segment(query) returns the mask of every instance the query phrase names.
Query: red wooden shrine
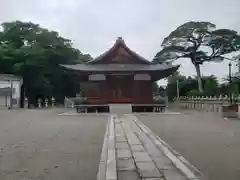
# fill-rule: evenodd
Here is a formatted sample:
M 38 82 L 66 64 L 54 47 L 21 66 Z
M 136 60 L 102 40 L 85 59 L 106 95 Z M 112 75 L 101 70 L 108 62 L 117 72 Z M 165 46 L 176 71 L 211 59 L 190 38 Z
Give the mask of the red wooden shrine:
M 65 68 L 74 72 L 78 75 L 81 85 L 84 86 L 84 93 L 87 98 L 88 104 L 100 104 L 121 103 L 144 104 L 153 104 L 152 84 L 153 82 L 161 79 L 168 76 L 177 70 L 179 66 L 176 66 L 164 64 L 153 64 L 133 51 L 129 48 L 127 46 L 122 38 L 118 38 L 113 47 L 98 57 L 89 62 L 85 64 L 69 65 L 63 65 Z

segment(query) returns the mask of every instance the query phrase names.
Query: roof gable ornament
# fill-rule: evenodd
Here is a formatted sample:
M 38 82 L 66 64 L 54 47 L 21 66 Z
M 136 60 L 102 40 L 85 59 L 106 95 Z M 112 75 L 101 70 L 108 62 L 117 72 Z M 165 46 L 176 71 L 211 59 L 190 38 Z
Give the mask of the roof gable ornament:
M 126 45 L 124 39 L 122 37 L 118 37 L 116 41 L 117 44 L 122 44 Z

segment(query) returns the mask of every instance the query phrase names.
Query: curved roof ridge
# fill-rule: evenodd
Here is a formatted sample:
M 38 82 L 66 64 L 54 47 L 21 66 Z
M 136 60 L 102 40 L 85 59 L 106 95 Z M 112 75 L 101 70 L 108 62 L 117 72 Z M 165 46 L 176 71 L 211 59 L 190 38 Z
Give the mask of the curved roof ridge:
M 125 42 L 123 38 L 122 37 L 118 37 L 116 41 L 112 47 L 108 50 L 99 56 L 88 62 L 86 63 L 88 64 L 92 64 L 100 61 L 106 56 L 120 46 L 121 46 L 125 49 L 131 54 L 137 58 L 139 60 L 145 63 L 146 64 L 151 64 L 151 62 L 146 59 L 135 52 L 128 47 Z

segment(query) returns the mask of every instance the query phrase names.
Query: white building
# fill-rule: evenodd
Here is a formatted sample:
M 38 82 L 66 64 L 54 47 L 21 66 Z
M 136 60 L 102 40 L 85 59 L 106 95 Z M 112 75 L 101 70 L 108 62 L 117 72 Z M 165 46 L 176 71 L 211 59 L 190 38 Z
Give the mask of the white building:
M 22 78 L 20 77 L 9 74 L 0 74 L 0 107 L 12 107 L 10 106 L 16 107 L 20 107 L 21 88 L 22 82 Z M 11 90 L 12 88 L 12 92 Z M 12 98 L 12 102 L 11 100 Z

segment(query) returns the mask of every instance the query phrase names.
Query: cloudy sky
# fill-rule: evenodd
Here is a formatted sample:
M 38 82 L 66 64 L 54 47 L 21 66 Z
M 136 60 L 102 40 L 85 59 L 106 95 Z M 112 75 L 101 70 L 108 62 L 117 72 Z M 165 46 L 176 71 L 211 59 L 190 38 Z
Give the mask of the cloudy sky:
M 120 36 L 124 38 L 129 47 L 148 59 L 151 60 L 159 50 L 162 39 L 178 26 L 188 21 L 210 21 L 216 24 L 218 28 L 229 28 L 234 29 L 240 32 L 240 0 L 60 0 L 0 0 L 0 22 L 17 20 L 30 21 L 37 23 L 46 28 L 57 31 L 63 36 L 72 40 L 75 46 L 85 53 L 89 53 L 94 57 L 100 54 L 106 50 L 112 45 L 116 38 Z M 212 64 L 206 63 L 201 70 L 204 75 L 214 74 L 221 77 L 227 74 L 227 62 L 219 64 L 214 63 Z M 177 62 L 182 64 L 180 71 L 186 75 L 195 75 L 195 71 L 190 62 L 186 60 L 181 60 Z

